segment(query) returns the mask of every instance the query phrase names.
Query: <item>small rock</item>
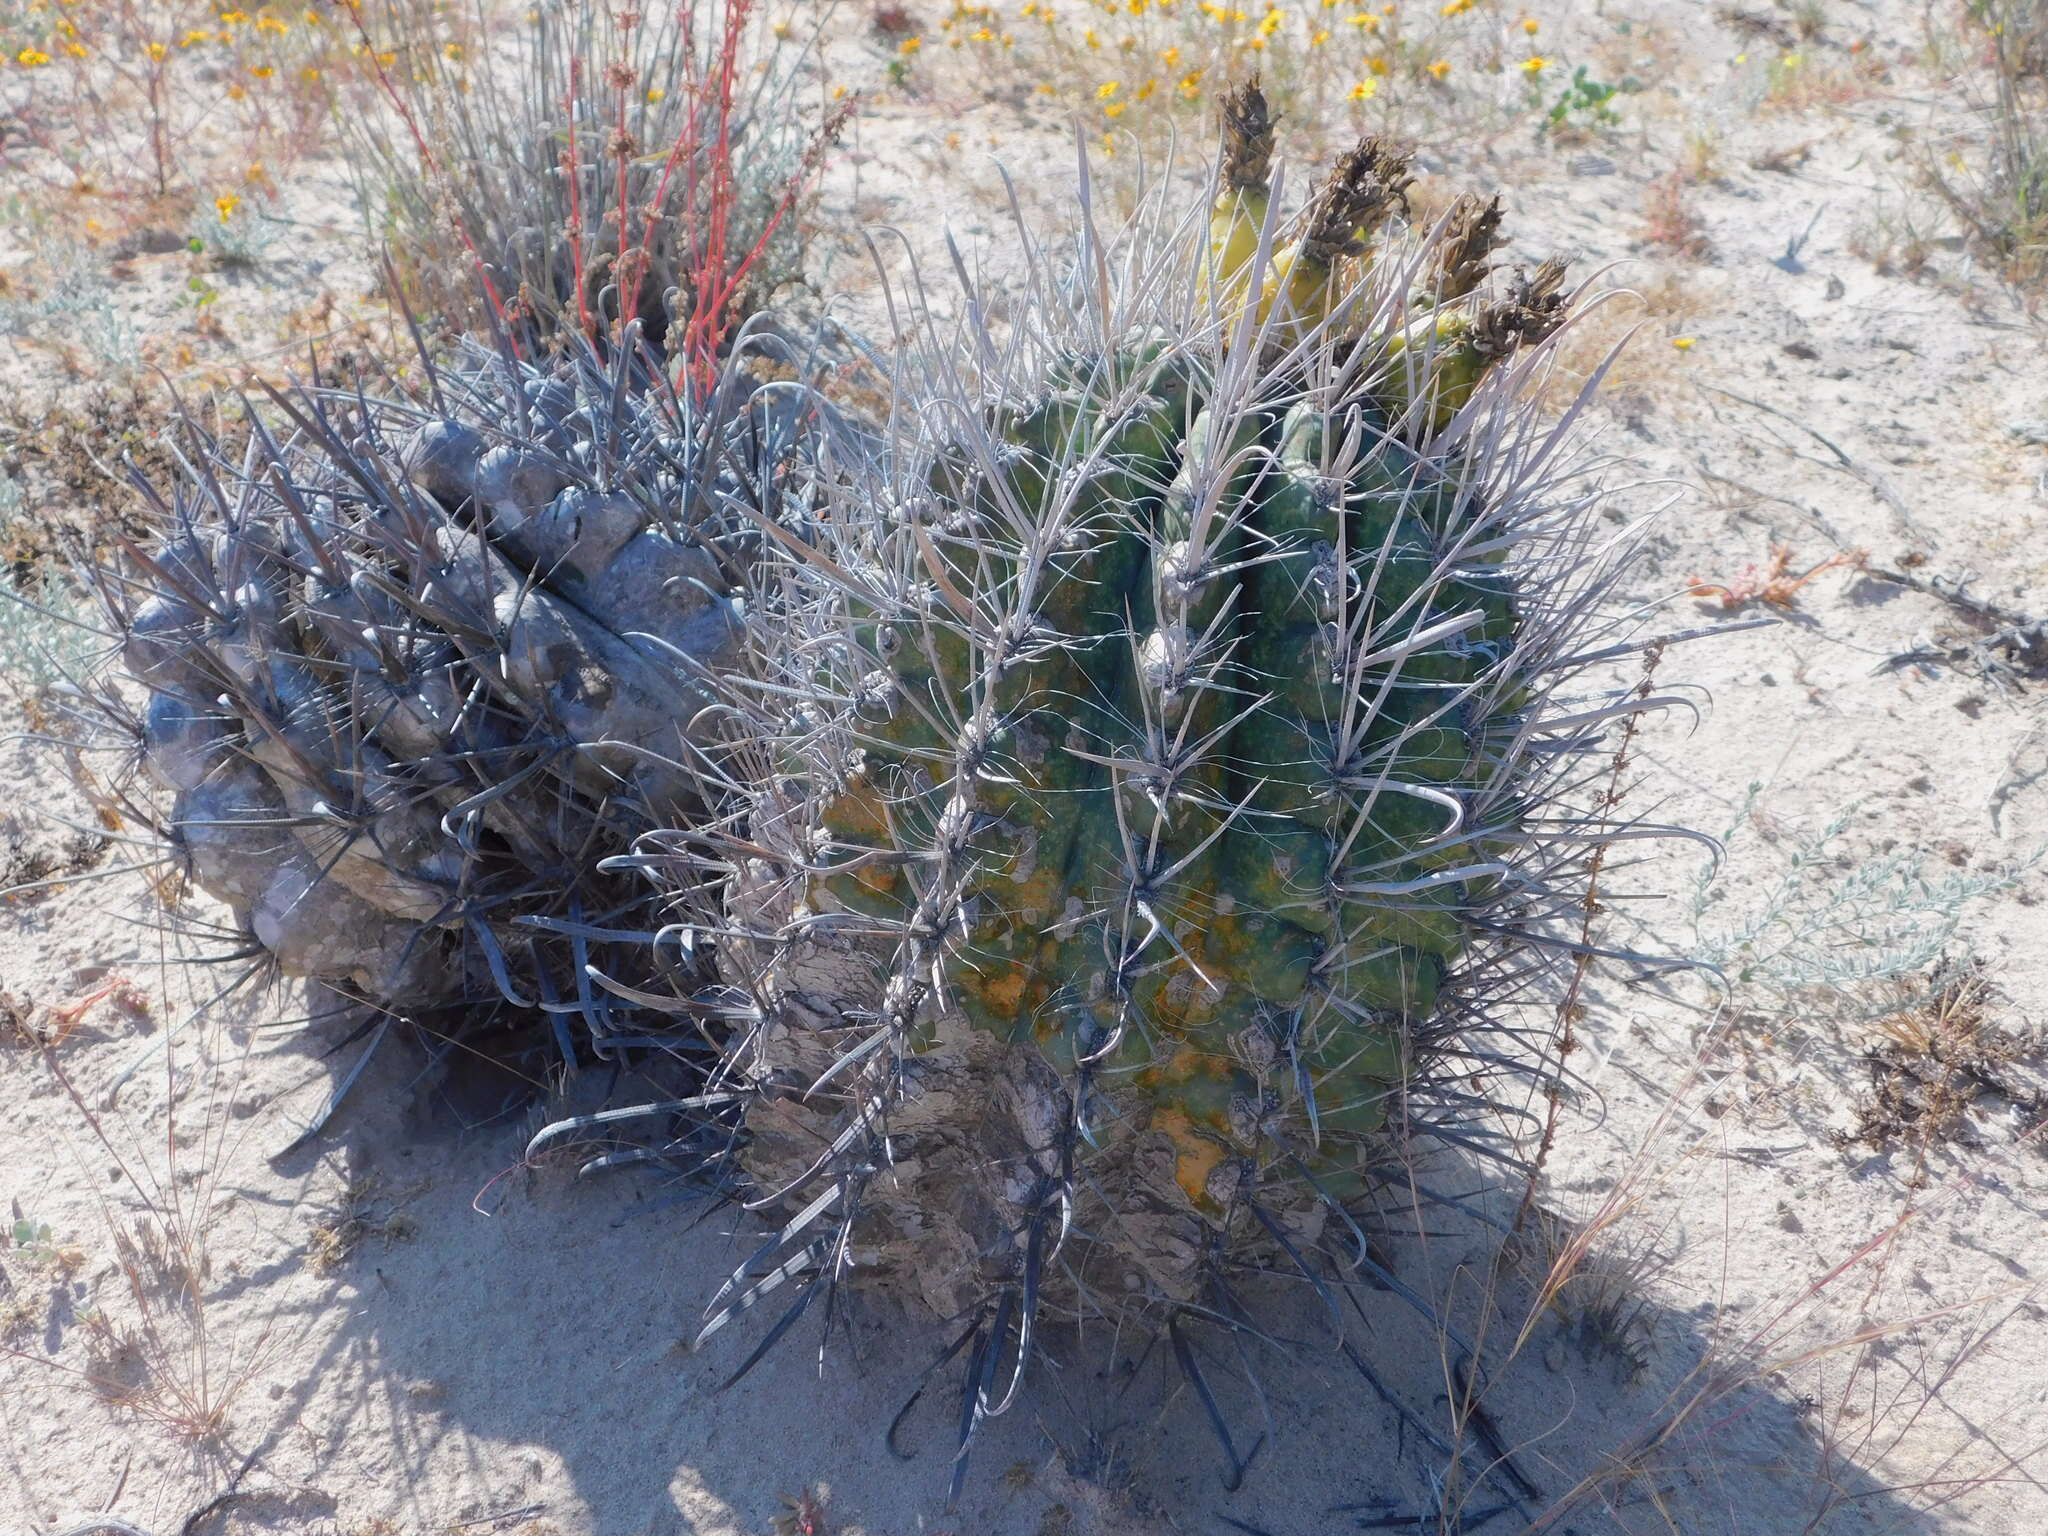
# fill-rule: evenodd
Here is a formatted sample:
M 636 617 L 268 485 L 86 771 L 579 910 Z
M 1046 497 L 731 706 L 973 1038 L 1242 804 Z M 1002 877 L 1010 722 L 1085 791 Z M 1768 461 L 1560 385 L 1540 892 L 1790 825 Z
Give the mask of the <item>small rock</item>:
M 187 238 L 172 229 L 160 226 L 151 226 L 132 233 L 120 241 L 114 248 L 113 257 L 114 261 L 127 261 L 137 256 L 170 254 L 187 248 Z
M 2008 423 L 2005 430 L 2012 437 L 2025 445 L 2048 447 L 2048 418 L 2019 419 Z
M 1570 174 L 1576 177 L 1596 177 L 1614 174 L 1617 168 L 1615 162 L 1605 157 L 1592 154 L 1576 156 L 1570 161 L 1568 167 Z

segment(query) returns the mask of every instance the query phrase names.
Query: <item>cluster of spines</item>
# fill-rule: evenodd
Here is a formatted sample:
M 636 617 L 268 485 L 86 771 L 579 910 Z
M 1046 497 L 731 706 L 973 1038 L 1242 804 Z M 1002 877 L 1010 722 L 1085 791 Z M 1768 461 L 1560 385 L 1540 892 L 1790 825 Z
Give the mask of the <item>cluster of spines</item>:
M 944 453 L 898 501 L 897 529 L 861 552 L 874 587 L 851 602 L 861 621 L 843 638 L 850 674 L 825 685 L 858 700 L 843 740 L 857 753 L 821 776 L 823 851 L 814 904 L 893 925 L 921 950 L 899 956 L 898 975 L 943 977 L 946 1005 L 999 1038 L 1034 1042 L 1064 1071 L 1106 1072 L 1154 1100 L 1180 1148 L 1179 1182 L 1199 1210 L 1223 1219 L 1239 1156 L 1274 1156 L 1262 1069 L 1288 1056 L 1287 1100 L 1310 1142 L 1379 1130 L 1409 1068 L 1408 1040 L 1466 945 L 1464 884 L 1498 877 L 1458 790 L 1495 772 L 1475 706 L 1486 673 L 1513 651 L 1513 602 L 1479 544 L 1489 516 L 1476 489 L 1406 445 L 1354 366 L 1318 387 L 1259 374 L 1235 395 L 1201 347 L 1130 339 L 1057 368 L 1038 398 L 991 414 L 986 435 Z M 1377 144 L 1348 158 L 1306 222 L 1390 206 L 1404 182 L 1401 158 Z M 1448 271 L 1467 276 L 1495 221 L 1483 216 Z M 1306 235 L 1291 248 L 1327 272 L 1337 260 Z M 1267 330 L 1301 322 L 1284 300 Z
M 897 1264 L 928 1297 L 966 1302 L 964 1431 L 1011 1399 L 1042 1306 L 1081 1316 L 1134 1304 L 1234 1317 L 1227 1276 L 1280 1255 L 1319 1286 L 1364 1278 L 1417 1300 L 1374 1261 L 1360 1223 L 1389 1159 L 1420 1134 L 1510 1161 L 1518 1116 L 1507 1080 L 1545 1081 L 1557 1066 L 1511 1012 L 1570 958 L 1589 850 L 1618 833 L 1605 814 L 1564 808 L 1610 723 L 1660 700 L 1560 691 L 1629 644 L 1601 607 L 1629 542 L 1604 535 L 1527 388 L 1565 307 L 1556 265 L 1482 302 L 1500 206 L 1467 198 L 1423 241 L 1367 240 L 1406 186 L 1402 156 L 1378 142 L 1347 158 L 1298 226 L 1273 215 L 1265 182 L 1272 123 L 1255 91 L 1232 98 L 1241 144 L 1206 223 L 1175 220 L 1162 201 L 1107 240 L 1086 216 L 1067 284 L 1026 232 L 1025 286 L 1000 334 L 971 283 L 957 345 L 918 309 L 888 437 L 847 451 L 804 538 L 779 538 L 758 570 L 730 725 L 759 785 L 724 822 L 650 844 L 647 867 L 672 868 L 722 957 L 733 1037 L 717 1089 L 752 1096 L 740 1152 L 760 1208 L 789 1211 L 713 1300 L 707 1334 L 793 1280 L 804 1287 L 737 1376 L 855 1265 Z M 1141 1131 L 1165 1138 L 1167 1166 L 1133 1148 Z M 702 909 L 708 879 L 726 883 L 723 910 Z

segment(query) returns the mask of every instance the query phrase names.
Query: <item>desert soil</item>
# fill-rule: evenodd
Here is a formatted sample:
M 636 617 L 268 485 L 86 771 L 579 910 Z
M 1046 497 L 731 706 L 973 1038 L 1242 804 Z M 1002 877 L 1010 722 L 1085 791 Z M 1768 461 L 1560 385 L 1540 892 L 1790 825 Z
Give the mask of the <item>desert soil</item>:
M 1593 971 L 1539 1213 L 1514 1240 L 1431 1213 L 1385 1248 L 1402 1279 L 1487 1335 L 1484 1412 L 1463 1422 L 1469 1530 L 2034 1533 L 2048 1528 L 2043 1312 L 2048 1232 L 2038 1000 L 2048 976 L 2048 747 L 2041 644 L 2002 653 L 1975 644 L 1996 627 L 1939 587 L 2023 616 L 2048 615 L 2048 359 L 2041 325 L 1913 194 L 1902 142 L 1976 142 L 1972 103 L 1915 56 L 1927 18 L 1895 0 L 1825 6 L 1805 66 L 1836 86 L 1759 100 L 1735 55 L 1780 45 L 1700 5 L 1625 0 L 1546 16 L 1547 37 L 1633 30 L 1654 88 L 1621 100 L 1622 125 L 1561 148 L 1520 127 L 1479 140 L 1418 135 L 1433 185 L 1507 187 L 1517 257 L 1566 251 L 1621 290 L 1564 354 L 1582 372 L 1635 329 L 1586 425 L 1617 519 L 1656 518 L 1626 593 L 1652 634 L 1727 627 L 1664 652 L 1655 683 L 1689 702 L 1645 726 L 1626 776 L 1635 813 L 1727 839 L 1717 879 L 1696 844 L 1622 844 L 1612 863 L 1604 943 L 1720 964 L 1726 979 L 1618 960 Z M 0 830 L 14 866 L 78 877 L 0 903 L 0 1198 L 11 1203 L 0 1383 L 0 1527 L 48 1535 L 109 1515 L 156 1536 L 769 1533 L 1336 1532 L 1416 1513 L 1445 1476 L 1457 1347 L 1383 1291 L 1355 1340 L 1399 1411 L 1334 1350 L 1314 1302 L 1277 1287 L 1254 1392 L 1223 1345 L 1208 1360 L 1239 1451 L 1260 1447 L 1234 1493 L 1204 1411 L 1157 1339 L 1091 1337 L 1061 1344 L 1022 1402 L 978 1442 L 960 1503 L 947 1509 L 953 1399 L 937 1385 L 885 1441 L 936 1349 L 931 1321 L 863 1302 L 820 1360 L 813 1328 L 724 1392 L 748 1339 L 689 1348 L 702 1302 L 747 1243 L 744 1219 L 667 1200 L 661 1187 L 519 1163 L 544 1108 L 385 1037 L 335 1115 L 306 1135 L 373 1038 L 296 985 L 218 996 L 233 968 L 184 965 L 210 912 L 196 896 L 167 911 L 145 839 L 88 850 L 97 811 L 69 756 L 33 738 L 0 746 Z M 1030 107 L 941 92 L 876 102 L 832 163 L 817 219 L 833 282 L 861 286 L 857 226 L 896 223 L 932 259 L 942 210 L 964 244 L 1001 255 L 998 161 L 1017 172 L 1030 208 L 1058 208 L 1074 162 L 1068 129 Z M 312 165 L 286 203 L 325 230 L 238 279 L 249 307 L 288 310 L 323 288 L 369 310 L 374 283 L 336 170 Z M 1977 994 L 1948 993 L 1951 1034 L 1978 1029 L 1985 1070 L 1898 1047 L 1943 955 Z M 132 256 L 114 296 L 140 334 L 177 325 L 185 255 Z M 1841 554 L 1783 605 L 1687 595 L 1694 580 L 1730 587 L 1784 544 L 1791 576 Z M 1589 1228 L 1587 1265 L 1511 1353 L 1538 1277 Z M 1689 252 L 1650 241 L 1659 178 L 1684 163 Z M 849 10 L 834 66 L 872 79 L 884 52 Z M 1918 207 L 1928 249 L 1901 254 L 1895 209 Z M 8 387 L 33 389 L 47 356 L 17 348 Z M 552 1084 L 545 1105 L 593 1101 L 605 1083 Z M 1947 1088 L 1960 1096 L 1939 1133 L 1914 1119 Z M 1432 1177 L 1465 1189 L 1489 1177 L 1452 1161 Z M 206 1436 L 174 1422 L 224 1406 Z

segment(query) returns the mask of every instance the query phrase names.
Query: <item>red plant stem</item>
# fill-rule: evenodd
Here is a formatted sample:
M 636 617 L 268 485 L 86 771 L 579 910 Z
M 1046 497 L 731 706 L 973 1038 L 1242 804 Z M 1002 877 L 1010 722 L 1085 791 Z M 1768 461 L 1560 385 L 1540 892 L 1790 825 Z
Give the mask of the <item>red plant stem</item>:
M 575 112 L 579 91 L 581 59 L 571 56 L 568 90 L 564 106 L 564 120 L 567 132 L 564 160 L 568 183 L 570 208 L 569 233 L 576 304 L 579 321 L 586 336 L 594 339 L 595 333 L 585 298 L 585 258 L 581 212 L 577 140 L 578 136 Z

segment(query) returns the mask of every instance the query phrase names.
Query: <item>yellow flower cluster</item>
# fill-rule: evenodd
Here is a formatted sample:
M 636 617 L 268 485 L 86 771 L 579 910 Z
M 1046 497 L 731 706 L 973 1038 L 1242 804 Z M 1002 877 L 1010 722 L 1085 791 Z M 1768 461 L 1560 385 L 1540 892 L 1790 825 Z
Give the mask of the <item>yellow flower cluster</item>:
M 1333 103 L 1398 113 L 1412 94 L 1443 103 L 1471 76 L 1521 76 L 1529 83 L 1570 64 L 1535 43 L 1545 24 L 1541 16 L 1499 0 L 1065 0 L 946 0 L 941 19 L 921 35 L 887 37 L 882 50 L 892 82 L 906 81 L 909 58 L 919 57 L 919 71 L 945 69 L 943 58 L 927 63 L 940 39 L 951 50 L 999 44 L 1009 52 L 998 78 L 1095 123 L 1142 136 L 1155 127 L 1192 128 L 1220 83 L 1259 68 L 1303 109 L 1327 111 Z M 1014 36 L 1004 31 L 1005 21 L 1035 23 Z M 1503 49 L 1503 34 L 1525 39 L 1521 49 Z M 963 83 L 971 88 L 995 88 L 987 76 Z M 975 54 L 979 71 L 991 54 Z

